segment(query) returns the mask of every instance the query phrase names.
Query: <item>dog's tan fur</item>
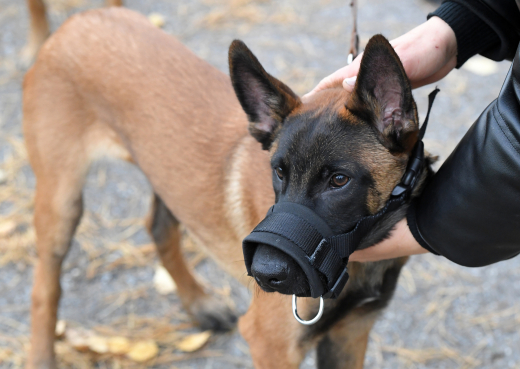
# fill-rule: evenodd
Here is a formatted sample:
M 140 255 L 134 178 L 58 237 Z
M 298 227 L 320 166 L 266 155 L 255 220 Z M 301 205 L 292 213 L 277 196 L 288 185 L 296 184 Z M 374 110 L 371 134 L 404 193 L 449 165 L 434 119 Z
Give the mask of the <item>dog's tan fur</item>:
M 119 7 L 92 11 L 72 17 L 45 44 L 24 82 L 23 113 L 24 132 L 30 161 L 36 175 L 35 222 L 38 255 L 32 298 L 32 350 L 28 363 L 29 368 L 55 368 L 53 346 L 58 302 L 60 295 L 60 268 L 82 213 L 81 192 L 90 163 L 102 155 L 117 157 L 137 164 L 148 178 L 156 195 L 148 224 L 164 265 L 177 283 L 180 297 L 187 310 L 199 321 L 209 314 L 225 314 L 226 307 L 204 292 L 185 264 L 179 246 L 179 224 L 183 225 L 191 235 L 223 269 L 241 281 L 247 283 L 240 242 L 262 218 L 274 201 L 269 155 L 249 133 L 247 119 L 235 96 L 229 77 L 198 58 L 174 38 L 152 26 L 145 17 Z M 239 329 L 250 345 L 254 363 L 257 368 L 297 368 L 308 349 L 323 337 L 331 339 L 348 360 L 338 367 L 362 368 L 368 335 L 376 314 L 362 315 L 363 307 L 358 307 L 329 332 L 306 338 L 303 327 L 292 318 L 289 296 L 256 291 L 248 313 L 240 319 Z M 302 110 L 339 100 L 333 97 L 342 90 L 332 90 L 321 95 L 321 101 L 305 101 Z M 316 308 L 316 301 L 300 298 L 299 309 L 302 316 L 309 316 Z M 352 281 L 364 270 L 354 266 L 351 270 Z
M 30 21 L 29 31 L 26 44 L 22 52 L 21 57 L 22 63 L 28 65 L 33 61 L 39 50 L 50 34 L 50 29 L 44 0 L 26 0 L 27 8 L 29 13 Z M 106 6 L 123 6 L 123 1 L 121 0 L 106 0 Z

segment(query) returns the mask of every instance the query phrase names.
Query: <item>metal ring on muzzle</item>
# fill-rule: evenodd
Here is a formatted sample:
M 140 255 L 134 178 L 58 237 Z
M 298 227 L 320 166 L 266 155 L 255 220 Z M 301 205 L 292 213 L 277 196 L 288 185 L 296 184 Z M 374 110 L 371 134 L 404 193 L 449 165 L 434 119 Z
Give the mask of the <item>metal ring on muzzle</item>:
M 297 310 L 297 299 L 296 295 L 293 295 L 292 300 L 292 306 L 293 314 L 296 320 L 300 323 L 304 325 L 312 325 L 316 323 L 322 317 L 324 309 L 324 302 L 323 297 L 320 297 L 320 303 L 319 310 L 317 314 L 313 319 L 309 320 L 304 320 L 299 317 Z

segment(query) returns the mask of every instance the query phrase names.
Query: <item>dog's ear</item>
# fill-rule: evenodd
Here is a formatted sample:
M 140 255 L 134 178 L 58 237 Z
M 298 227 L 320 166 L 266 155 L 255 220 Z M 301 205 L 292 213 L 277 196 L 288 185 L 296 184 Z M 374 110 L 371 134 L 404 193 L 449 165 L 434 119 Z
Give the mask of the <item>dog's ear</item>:
M 381 35 L 376 35 L 370 39 L 364 51 L 355 87 L 347 106 L 351 112 L 372 124 L 378 134 L 380 142 L 392 152 L 406 152 L 412 149 L 417 139 L 418 129 L 417 109 L 412 95 L 409 81 L 399 58 L 386 38 Z
M 253 54 L 241 40 L 234 40 L 231 45 L 229 51 L 229 64 L 231 80 L 237 97 L 249 120 L 249 131 L 262 145 L 265 150 L 270 148 L 276 132 L 284 120 L 301 102 L 297 95 L 287 86 L 267 73 Z

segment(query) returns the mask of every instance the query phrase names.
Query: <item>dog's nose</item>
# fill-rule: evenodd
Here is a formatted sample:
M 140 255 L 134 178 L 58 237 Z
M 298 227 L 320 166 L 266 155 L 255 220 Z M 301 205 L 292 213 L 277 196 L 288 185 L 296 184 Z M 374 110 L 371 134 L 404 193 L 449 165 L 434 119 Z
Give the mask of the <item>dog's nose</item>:
M 263 290 L 267 292 L 273 292 L 275 291 L 286 294 L 297 294 L 307 289 L 308 285 L 304 273 L 296 262 L 286 254 L 279 250 L 273 247 L 261 244 L 256 248 L 253 258 L 251 268 L 251 272 L 256 281 Z
M 288 273 L 288 266 L 283 253 L 275 248 L 262 245 L 260 245 L 255 252 L 252 263 L 251 270 L 252 275 L 260 286 L 264 288 L 266 287 L 275 290 L 287 279 Z

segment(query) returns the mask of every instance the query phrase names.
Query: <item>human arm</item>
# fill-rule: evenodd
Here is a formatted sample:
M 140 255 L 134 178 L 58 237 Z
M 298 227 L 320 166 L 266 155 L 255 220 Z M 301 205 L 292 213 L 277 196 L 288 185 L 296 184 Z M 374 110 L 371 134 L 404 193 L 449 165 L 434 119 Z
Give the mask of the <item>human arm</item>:
M 433 17 L 404 35 L 390 42 L 399 56 L 413 88 L 419 87 L 440 80 L 454 68 L 456 64 L 457 44 L 454 32 L 443 20 L 437 17 Z M 338 70 L 321 81 L 307 96 L 325 89 L 341 85 L 349 91 L 353 90 L 355 79 L 348 81 L 352 77 L 357 76 L 362 55 L 361 53 L 351 64 Z M 430 55 L 425 59 L 423 55 Z
M 356 251 L 349 257 L 349 261 L 360 262 L 366 262 L 375 261 L 420 254 L 429 252 L 417 242 L 410 231 L 406 219 L 403 219 L 397 223 L 394 229 L 390 232 L 390 237 L 382 241 L 375 246 Z
M 520 13 L 514 0 L 445 0 L 441 6 L 434 12 L 429 14 L 429 20 L 402 36 L 390 41 L 402 61 L 413 88 L 416 88 L 440 80 L 454 68 L 459 68 L 472 56 L 479 53 L 495 61 L 507 59 L 512 60 L 520 32 Z M 341 85 L 351 92 L 358 72 L 361 54 L 349 65 L 324 78 L 308 95 L 312 94 L 323 89 Z
M 422 253 L 428 250 L 441 255 L 461 265 L 474 267 L 487 265 L 514 257 L 520 253 L 520 47 L 498 98 L 487 107 L 418 198 L 413 201 L 408 211 L 407 218 L 400 221 L 387 239 L 372 247 L 355 252 L 350 256 L 351 261 L 373 261 Z
M 519 49 L 499 97 L 488 106 L 430 182 L 421 195 L 410 207 L 407 218 L 410 229 L 415 238 L 423 247 L 433 250 L 459 264 L 467 266 L 483 266 L 513 257 L 520 252 L 520 58 Z
M 413 205 L 407 219 L 399 222 L 389 238 L 372 247 L 351 254 L 350 261 L 372 261 L 420 253 L 427 249 L 439 253 L 460 264 L 470 266 L 485 265 L 512 257 L 520 251 L 520 216 L 518 211 L 520 205 L 510 199 L 519 197 L 520 189 L 516 184 L 520 182 L 520 168 L 514 167 L 519 158 L 507 150 L 518 145 L 520 113 L 514 109 L 518 107 L 518 92 L 514 87 L 518 82 L 517 66 L 506 81 L 502 95 L 478 120 L 452 156 L 448 159 L 423 195 Z M 518 42 L 518 35 L 508 21 L 518 18 L 519 12 L 512 1 L 497 1 L 493 4 L 498 6 L 500 11 L 496 13 L 490 12 L 482 16 L 483 0 L 474 9 L 486 20 L 487 30 L 497 31 L 494 36 L 485 37 L 483 43 L 470 45 L 466 42 L 461 44 L 467 49 L 458 52 L 456 63 L 446 64 L 432 74 L 431 83 L 444 74 L 434 75 L 445 66 L 451 69 L 462 64 L 468 58 L 478 52 L 494 59 L 510 58 L 515 53 L 511 46 Z M 357 74 L 358 60 L 324 82 L 326 87 L 341 84 L 343 78 Z M 404 64 L 414 87 L 424 84 L 409 69 L 417 64 Z M 429 54 L 417 53 L 417 49 L 408 48 L 412 58 L 418 58 Z M 468 35 L 455 26 L 458 41 Z M 507 132 L 509 138 L 506 143 L 497 133 Z M 401 58 L 403 52 L 394 45 Z M 424 24 L 433 24 L 434 17 Z M 507 19 L 499 18 L 505 11 Z M 486 28 L 481 25 L 476 28 L 481 30 Z M 410 223 L 413 235 L 406 223 Z M 344 84 L 347 89 L 352 89 L 348 85 Z M 508 124 L 504 123 L 504 115 Z

